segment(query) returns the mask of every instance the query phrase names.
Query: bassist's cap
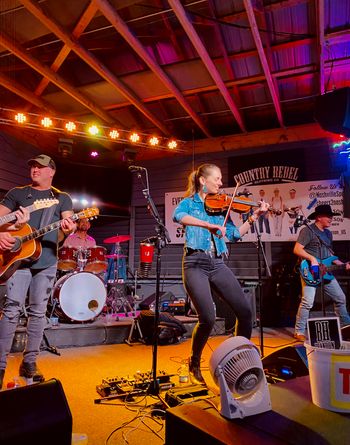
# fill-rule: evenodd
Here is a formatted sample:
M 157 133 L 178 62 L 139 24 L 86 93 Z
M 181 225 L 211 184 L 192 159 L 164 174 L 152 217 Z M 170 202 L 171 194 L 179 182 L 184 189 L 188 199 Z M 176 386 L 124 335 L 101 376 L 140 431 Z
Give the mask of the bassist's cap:
M 28 161 L 28 165 L 32 165 L 33 163 L 37 163 L 43 166 L 52 168 L 52 169 L 56 170 L 56 165 L 53 159 L 49 156 L 44 154 L 41 154 L 33 158 Z
M 307 219 L 316 219 L 316 217 L 322 215 L 331 217 L 340 215 L 340 213 L 334 212 L 332 210 L 331 206 L 327 204 L 323 204 L 316 206 L 315 211 L 307 217 L 309 218 Z

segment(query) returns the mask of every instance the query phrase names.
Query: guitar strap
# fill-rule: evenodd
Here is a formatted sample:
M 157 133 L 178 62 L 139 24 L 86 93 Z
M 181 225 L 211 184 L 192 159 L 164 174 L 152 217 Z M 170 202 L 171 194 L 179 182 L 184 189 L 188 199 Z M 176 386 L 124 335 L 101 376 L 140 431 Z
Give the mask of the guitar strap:
M 39 228 L 45 227 L 46 226 L 51 223 L 52 218 L 54 214 L 57 204 L 54 205 L 48 208 L 45 208 L 43 212 L 41 217 L 40 222 Z M 57 194 L 56 195 L 55 190 L 52 186 L 50 191 L 52 198 L 59 198 Z

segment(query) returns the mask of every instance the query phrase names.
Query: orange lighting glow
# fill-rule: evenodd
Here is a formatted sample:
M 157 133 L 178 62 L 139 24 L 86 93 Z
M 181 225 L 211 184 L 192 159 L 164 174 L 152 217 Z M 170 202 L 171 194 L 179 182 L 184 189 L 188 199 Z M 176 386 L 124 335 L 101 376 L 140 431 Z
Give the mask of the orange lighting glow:
M 171 140 L 170 142 L 169 140 L 168 147 L 168 148 L 173 149 L 175 149 L 177 146 L 177 142 L 175 140 Z
M 76 124 L 74 122 L 70 121 L 65 124 L 65 127 L 68 132 L 72 132 L 76 130 Z
M 41 125 L 46 128 L 48 128 L 52 126 L 53 124 L 52 120 L 48 117 L 44 117 L 41 121 Z
M 140 140 L 140 136 L 136 133 L 132 133 L 129 138 L 131 142 L 134 142 L 135 143 L 139 141 Z
M 95 125 L 93 125 L 89 127 L 88 130 L 88 131 L 91 135 L 96 136 L 99 132 L 100 131 L 98 127 Z
M 109 133 L 110 138 L 113 139 L 117 139 L 119 136 L 119 132 L 116 130 L 111 130 Z
M 149 141 L 149 142 L 151 146 L 155 146 L 159 144 L 159 140 L 158 138 L 154 136 L 155 137 L 151 137 Z
M 22 113 L 17 113 L 15 116 L 15 120 L 20 124 L 25 123 L 27 119 L 26 117 L 27 116 Z

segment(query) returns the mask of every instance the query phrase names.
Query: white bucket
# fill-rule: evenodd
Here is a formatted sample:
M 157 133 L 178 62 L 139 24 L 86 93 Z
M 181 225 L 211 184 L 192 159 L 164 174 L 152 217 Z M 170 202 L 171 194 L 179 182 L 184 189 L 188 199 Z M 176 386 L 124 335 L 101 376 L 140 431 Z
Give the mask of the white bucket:
M 334 349 L 316 348 L 305 342 L 307 354 L 310 380 L 312 399 L 314 404 L 322 408 L 332 411 L 350 413 L 350 342 L 342 342 L 342 349 Z

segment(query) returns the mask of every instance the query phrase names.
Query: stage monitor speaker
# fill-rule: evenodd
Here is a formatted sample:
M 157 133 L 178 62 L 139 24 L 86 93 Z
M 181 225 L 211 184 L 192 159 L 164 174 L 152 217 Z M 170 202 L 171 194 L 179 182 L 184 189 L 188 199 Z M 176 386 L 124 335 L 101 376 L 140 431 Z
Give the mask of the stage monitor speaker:
M 151 295 L 147 297 L 141 302 L 140 301 L 139 308 L 141 310 L 149 310 L 152 304 L 155 303 L 156 295 L 156 293 L 152 293 Z M 161 291 L 159 297 L 159 301 L 160 307 L 161 309 L 161 304 L 165 301 L 172 302 L 175 298 L 175 297 L 173 293 L 169 291 L 163 292 L 165 291 Z
M 46 445 L 71 445 L 72 437 L 72 416 L 60 381 L 52 379 L 45 382 L 2 391 L 0 393 L 0 441 L 1 445 L 21 445 L 25 444 Z
M 341 328 L 341 332 L 342 340 L 345 341 L 350 341 L 350 325 L 346 325 Z
M 320 124 L 323 129 L 330 132 L 338 134 L 343 134 L 350 137 L 350 87 L 344 87 L 346 88 L 341 88 L 317 97 L 315 105 L 315 113 L 314 113 L 316 121 Z
M 282 379 L 283 380 L 288 380 L 292 378 L 308 375 L 309 373 L 306 352 L 306 348 L 302 345 L 294 345 L 285 347 L 274 352 L 262 359 L 263 368 L 267 377 Z

